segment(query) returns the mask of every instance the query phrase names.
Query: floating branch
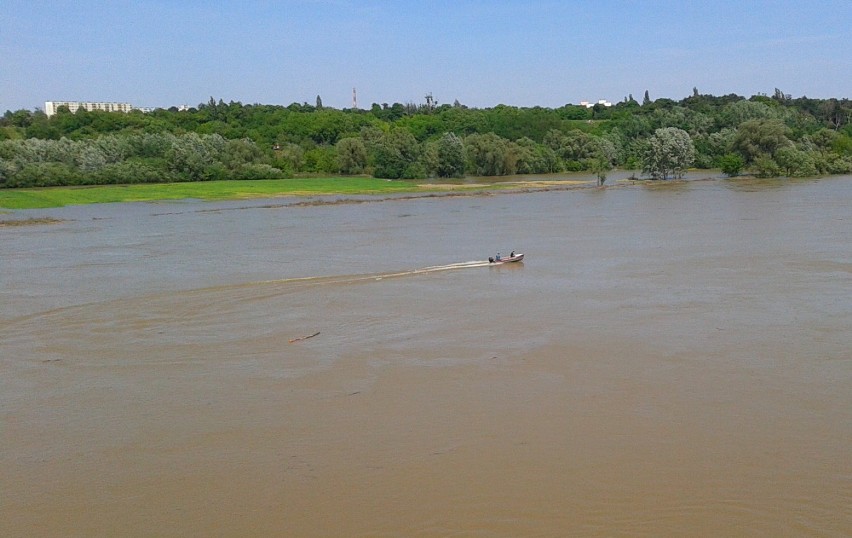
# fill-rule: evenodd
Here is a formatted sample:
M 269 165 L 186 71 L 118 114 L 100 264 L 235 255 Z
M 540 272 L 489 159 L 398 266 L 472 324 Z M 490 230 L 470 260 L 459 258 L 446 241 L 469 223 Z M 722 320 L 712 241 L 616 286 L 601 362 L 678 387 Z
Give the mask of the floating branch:
M 310 335 L 300 337 L 292 339 L 289 340 L 289 343 L 293 343 L 299 341 L 308 339 L 316 336 L 320 334 L 320 332 L 317 332 Z

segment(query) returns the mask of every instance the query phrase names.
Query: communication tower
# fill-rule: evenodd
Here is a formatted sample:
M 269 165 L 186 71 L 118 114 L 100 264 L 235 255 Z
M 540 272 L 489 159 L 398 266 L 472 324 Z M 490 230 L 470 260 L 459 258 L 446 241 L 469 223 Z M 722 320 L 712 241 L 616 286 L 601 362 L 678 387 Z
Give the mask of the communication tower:
M 352 94 L 352 106 L 353 110 L 358 108 L 357 101 L 356 89 L 353 87 Z

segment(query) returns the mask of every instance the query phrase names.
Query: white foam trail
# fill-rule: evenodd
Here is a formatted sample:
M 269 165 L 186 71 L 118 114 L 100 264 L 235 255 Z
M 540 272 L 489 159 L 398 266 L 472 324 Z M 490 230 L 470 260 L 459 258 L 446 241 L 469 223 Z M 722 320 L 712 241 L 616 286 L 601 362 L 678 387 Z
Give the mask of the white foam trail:
M 426 273 L 488 266 L 493 264 L 486 260 L 475 260 L 473 261 L 459 262 L 450 264 L 393 272 L 358 275 L 316 276 L 276 279 L 256 282 L 253 284 L 268 284 L 301 283 L 309 285 L 350 283 L 368 280 L 380 280 L 384 278 L 391 278 Z
M 491 264 L 487 261 L 477 261 L 460 262 L 451 264 L 421 268 L 404 271 L 389 273 L 383 273 L 361 277 L 356 277 L 351 280 L 373 279 L 378 280 L 384 278 L 391 278 L 417 274 L 443 271 L 477 267 L 483 267 Z
M 417 270 L 422 272 L 435 271 L 447 270 L 464 268 L 473 267 L 477 267 L 489 265 L 489 261 L 485 260 L 483 261 L 473 261 L 461 262 L 450 264 L 438 266 L 432 266 Z

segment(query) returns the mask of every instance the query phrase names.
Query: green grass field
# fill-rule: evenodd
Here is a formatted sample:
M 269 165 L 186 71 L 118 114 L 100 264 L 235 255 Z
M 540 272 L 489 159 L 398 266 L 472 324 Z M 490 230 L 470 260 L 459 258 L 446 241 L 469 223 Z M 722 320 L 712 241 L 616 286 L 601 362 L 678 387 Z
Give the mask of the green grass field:
M 223 181 L 153 184 L 36 188 L 14 189 L 0 189 L 0 208 L 13 209 L 45 208 L 98 203 L 190 199 L 220 200 L 286 196 L 381 194 L 433 192 L 482 189 L 484 185 L 424 185 L 409 181 L 391 181 L 366 177 L 336 177 L 332 178 L 308 178 L 244 181 Z M 488 184 L 487 188 L 506 188 Z

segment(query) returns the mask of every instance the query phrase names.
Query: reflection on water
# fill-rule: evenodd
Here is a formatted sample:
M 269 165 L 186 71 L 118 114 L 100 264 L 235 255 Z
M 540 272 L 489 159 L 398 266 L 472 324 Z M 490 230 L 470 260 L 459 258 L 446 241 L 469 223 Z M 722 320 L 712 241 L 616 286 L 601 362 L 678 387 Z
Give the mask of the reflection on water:
M 852 250 L 845 226 L 852 197 L 852 177 L 771 184 L 699 181 L 608 189 L 323 206 L 254 202 L 108 205 L 27 212 L 64 219 L 63 224 L 0 229 L 0 368 L 2 528 L 8 536 L 221 535 L 367 536 L 530 535 L 844 536 L 852 534 L 852 301 Z M 526 253 L 525 263 L 494 266 L 480 260 L 512 249 Z

